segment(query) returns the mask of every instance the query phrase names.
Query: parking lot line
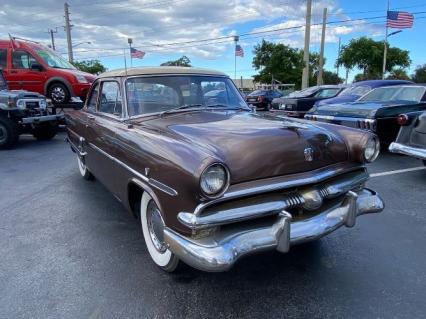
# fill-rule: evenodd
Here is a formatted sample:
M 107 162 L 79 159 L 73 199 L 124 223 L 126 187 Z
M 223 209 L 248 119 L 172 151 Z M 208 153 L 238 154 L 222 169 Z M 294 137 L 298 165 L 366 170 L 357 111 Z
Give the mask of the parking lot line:
M 405 169 L 395 170 L 383 172 L 378 173 L 370 174 L 370 177 L 377 177 L 390 175 L 402 173 L 415 171 L 422 170 L 426 169 L 426 167 L 424 166 L 421 166 L 417 167 L 409 168 Z

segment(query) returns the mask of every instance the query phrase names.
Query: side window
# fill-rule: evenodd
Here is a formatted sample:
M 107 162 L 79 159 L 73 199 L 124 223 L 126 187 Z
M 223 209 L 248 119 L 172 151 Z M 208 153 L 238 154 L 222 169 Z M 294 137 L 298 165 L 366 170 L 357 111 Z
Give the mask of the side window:
M 96 110 L 96 106 L 99 90 L 99 82 L 98 82 L 96 83 L 95 83 L 93 88 L 91 91 L 89 99 L 87 105 L 87 109 L 91 111 L 95 111 Z
M 4 69 L 6 68 L 7 56 L 7 49 L 0 49 L 0 69 Z
M 30 69 L 32 64 L 37 63 L 35 59 L 32 55 L 25 51 L 13 51 L 12 54 L 12 67 L 15 69 Z
M 117 116 L 121 116 L 122 112 L 122 99 L 120 90 L 118 82 L 112 81 L 106 81 L 108 82 L 103 82 L 101 91 L 99 108 L 98 110 L 99 112 L 111 114 Z

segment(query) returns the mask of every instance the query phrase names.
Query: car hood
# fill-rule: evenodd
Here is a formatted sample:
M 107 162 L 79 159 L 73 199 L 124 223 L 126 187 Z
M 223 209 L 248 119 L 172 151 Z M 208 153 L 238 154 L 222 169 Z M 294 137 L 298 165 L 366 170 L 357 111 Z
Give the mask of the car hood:
M 395 102 L 352 102 L 350 103 L 334 104 L 318 106 L 314 111 L 309 114 L 349 117 L 374 118 L 380 109 L 381 110 L 387 108 L 399 106 L 401 105 L 401 103 Z M 404 105 L 408 105 L 405 102 Z
M 213 157 L 213 161 L 221 161 L 227 165 L 231 173 L 233 183 L 294 173 L 304 172 L 348 160 L 348 154 L 346 144 L 340 136 L 308 122 L 281 117 L 234 111 L 201 111 L 196 112 L 187 112 L 170 115 L 144 122 L 153 129 L 162 131 L 176 140 L 186 141 L 194 151 L 201 151 Z M 305 159 L 305 151 L 310 148 L 313 152 L 313 160 Z
M 88 82 L 92 83 L 96 78 L 94 75 L 86 72 L 81 71 L 77 69 L 58 69 L 60 68 L 56 69 L 55 68 L 56 72 L 65 74 L 70 75 L 75 75 L 73 76 L 80 75 L 81 75 L 85 77 Z

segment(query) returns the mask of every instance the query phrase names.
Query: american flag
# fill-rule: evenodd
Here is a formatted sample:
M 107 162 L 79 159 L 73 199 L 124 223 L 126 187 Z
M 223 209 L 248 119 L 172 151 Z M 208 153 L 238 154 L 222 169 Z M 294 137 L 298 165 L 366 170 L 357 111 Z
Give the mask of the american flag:
M 235 50 L 235 56 L 237 56 L 244 57 L 244 52 L 243 48 L 239 45 L 236 45 Z
M 134 58 L 144 59 L 142 58 L 145 56 L 145 52 L 138 50 L 134 48 L 130 48 L 131 57 Z
M 407 12 L 399 11 L 388 11 L 387 14 L 387 22 L 386 26 L 390 28 L 397 28 L 401 29 L 406 28 L 410 28 L 412 27 L 414 18 L 413 15 Z

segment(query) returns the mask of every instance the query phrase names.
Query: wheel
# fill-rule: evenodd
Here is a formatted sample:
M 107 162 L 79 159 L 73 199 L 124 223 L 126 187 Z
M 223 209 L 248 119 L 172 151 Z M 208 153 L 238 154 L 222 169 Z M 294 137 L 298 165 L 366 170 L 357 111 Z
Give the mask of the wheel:
M 57 133 L 58 129 L 57 125 L 56 124 L 48 123 L 42 123 L 44 124 L 39 124 L 33 131 L 33 136 L 38 140 L 49 140 L 55 137 Z
M 0 117 L 0 149 L 9 149 L 15 146 L 19 139 L 19 126 L 12 120 L 6 117 Z
M 77 154 L 78 167 L 81 175 L 84 179 L 89 180 L 93 180 L 94 178 L 93 174 L 89 171 L 83 160 L 82 161 L 78 155 Z
M 163 232 L 164 222 L 158 207 L 154 201 L 148 193 L 144 192 L 141 199 L 140 212 L 140 218 L 143 235 L 145 240 L 146 246 L 151 257 L 155 264 L 167 272 L 173 272 L 177 267 L 179 263 L 179 259 L 168 249 L 166 244 L 164 241 Z
M 55 104 L 68 103 L 70 99 L 70 93 L 68 89 L 64 84 L 58 82 L 50 85 L 48 89 L 47 96 L 51 99 L 53 104 Z

